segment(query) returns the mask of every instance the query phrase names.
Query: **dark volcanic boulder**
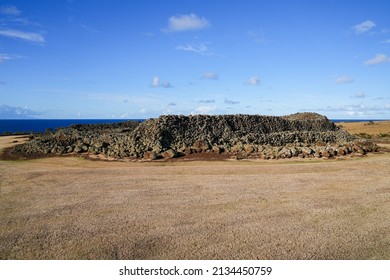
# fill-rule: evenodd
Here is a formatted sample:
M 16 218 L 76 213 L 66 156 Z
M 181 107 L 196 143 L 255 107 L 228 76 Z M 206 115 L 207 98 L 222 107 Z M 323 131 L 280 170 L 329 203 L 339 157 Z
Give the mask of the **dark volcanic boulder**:
M 178 157 L 176 156 L 178 155 L 176 151 L 172 149 L 170 149 L 168 150 L 163 152 L 162 155 L 164 158 L 165 159 Z

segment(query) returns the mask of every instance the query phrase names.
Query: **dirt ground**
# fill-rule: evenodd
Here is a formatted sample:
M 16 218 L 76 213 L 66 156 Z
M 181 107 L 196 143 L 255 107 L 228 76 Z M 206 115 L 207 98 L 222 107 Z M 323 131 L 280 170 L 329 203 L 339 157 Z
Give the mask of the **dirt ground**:
M 13 161 L 0 161 L 0 259 L 386 259 L 390 259 L 390 152 L 355 158 L 326 160 L 223 161 L 157 162 L 116 162 L 92 161 L 75 157 L 68 157 Z M 13 145 L 13 139 L 0 137 L 0 146 Z
M 21 144 L 27 141 L 28 140 L 28 136 L 23 136 L 0 136 L 0 154 L 2 153 L 4 149 L 15 146 L 16 145 Z

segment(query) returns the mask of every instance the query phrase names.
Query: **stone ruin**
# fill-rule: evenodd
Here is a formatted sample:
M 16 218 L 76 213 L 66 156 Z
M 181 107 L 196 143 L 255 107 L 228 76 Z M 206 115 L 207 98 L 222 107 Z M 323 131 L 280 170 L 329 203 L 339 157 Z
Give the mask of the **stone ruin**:
M 141 123 L 131 121 L 114 124 L 90 125 L 75 125 L 36 136 L 27 143 L 14 147 L 13 152 L 26 155 L 33 154 L 51 155 L 78 154 L 92 154 L 115 158 L 144 159 L 150 160 L 174 158 L 194 154 L 210 153 L 238 158 L 251 158 L 272 159 L 298 157 L 304 158 L 319 157 L 329 158 L 351 154 L 363 155 L 368 152 L 378 151 L 378 147 L 374 143 L 360 139 L 341 129 L 324 116 L 314 113 L 298 113 L 280 117 L 274 116 L 252 115 L 192 115 L 188 116 L 178 115 L 166 115 L 147 120 Z

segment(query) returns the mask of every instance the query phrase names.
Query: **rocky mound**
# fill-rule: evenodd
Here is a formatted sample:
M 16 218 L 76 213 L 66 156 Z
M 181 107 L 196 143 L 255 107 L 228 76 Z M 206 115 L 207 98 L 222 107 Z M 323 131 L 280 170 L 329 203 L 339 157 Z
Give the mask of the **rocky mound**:
M 366 142 L 358 144 L 355 137 L 340 129 L 324 116 L 314 113 L 299 113 L 283 117 L 254 115 L 221 115 L 217 116 L 201 115 L 182 116 L 178 115 L 168 115 L 153 119 L 149 119 L 142 123 L 131 122 L 94 127 L 86 125 L 78 125 L 58 130 L 50 135 L 39 137 L 23 145 L 15 147 L 14 151 L 27 154 L 32 153 L 54 154 L 75 153 L 86 153 L 101 154 L 112 157 L 121 158 L 144 158 L 149 159 L 168 158 L 197 153 L 222 153 L 245 157 L 274 158 L 300 156 L 304 157 L 309 156 L 328 157 L 356 152 L 363 153 L 374 150 L 376 145 Z
M 129 134 L 141 123 L 134 121 L 126 121 L 126 122 L 103 124 L 77 124 L 64 128 L 59 128 L 54 132 L 46 131 L 45 133 L 32 135 L 30 141 L 20 146 L 15 146 L 12 152 L 15 154 L 21 154 L 26 156 L 42 154 L 43 155 L 54 154 L 58 155 L 70 153 L 86 153 L 103 154 L 109 156 L 123 157 L 130 155 L 127 153 L 118 153 L 118 145 L 122 146 L 120 150 L 126 149 L 125 142 L 129 142 Z
M 268 144 L 274 146 L 281 146 L 290 143 L 299 142 L 312 143 L 320 141 L 332 143 L 343 141 L 343 142 L 355 140 L 353 137 L 344 131 L 339 130 L 337 126 L 325 117 L 314 113 L 305 113 L 306 118 L 299 118 L 299 114 L 283 117 L 252 115 L 222 115 L 216 116 L 202 115 L 184 116 L 170 115 L 148 120 L 136 128 L 133 132 L 132 146 L 136 147 L 136 151 L 154 151 L 158 153 L 168 149 L 174 149 L 182 152 L 186 147 L 191 147 L 202 141 L 204 145 L 210 147 L 218 145 L 229 151 L 233 146 L 249 144 L 261 145 L 262 144 Z M 203 150 L 207 150 L 204 146 Z
M 140 123 L 141 122 L 133 121 L 127 121 L 123 122 L 114 123 L 94 124 L 75 124 L 70 126 L 71 129 L 74 129 L 78 131 L 87 131 L 99 133 L 117 133 L 130 132 L 134 130 Z

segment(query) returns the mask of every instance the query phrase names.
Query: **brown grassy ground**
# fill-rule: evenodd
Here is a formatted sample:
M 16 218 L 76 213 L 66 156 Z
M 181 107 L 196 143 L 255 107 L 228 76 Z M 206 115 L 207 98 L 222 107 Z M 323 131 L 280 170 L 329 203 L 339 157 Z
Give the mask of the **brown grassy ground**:
M 347 130 L 349 133 L 354 134 L 368 138 L 378 142 L 390 142 L 390 121 L 376 121 L 372 123 L 362 122 L 345 122 L 337 123 L 337 125 L 341 125 L 343 129 Z
M 344 129 L 345 129 L 350 133 L 354 134 L 363 133 L 374 135 L 381 133 L 390 133 L 390 121 L 376 121 L 372 124 L 369 124 L 365 122 L 346 122 L 336 123 L 342 125 Z
M 0 136 L 0 155 L 3 151 L 3 149 L 8 148 L 14 146 L 18 144 L 21 144 L 27 141 L 28 140 L 28 136 L 26 136 L 20 135 L 22 136 Z
M 19 161 L 0 161 L 0 259 L 390 259 L 390 152 L 345 160 L 321 160 L 243 161 L 134 163 L 91 161 L 79 158 L 53 158 Z

